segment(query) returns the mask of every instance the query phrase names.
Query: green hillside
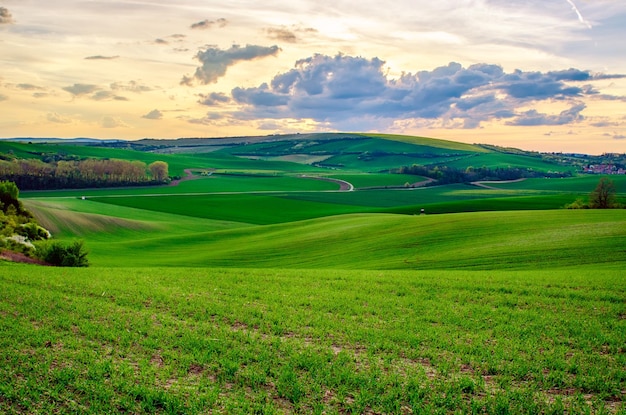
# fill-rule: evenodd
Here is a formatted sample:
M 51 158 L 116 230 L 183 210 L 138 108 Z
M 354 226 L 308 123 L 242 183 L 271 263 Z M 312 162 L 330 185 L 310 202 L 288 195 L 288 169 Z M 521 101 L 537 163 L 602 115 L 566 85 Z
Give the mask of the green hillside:
M 184 209 L 191 202 L 180 200 L 179 215 L 174 215 L 175 207 L 149 210 L 100 203 L 96 201 L 79 201 L 60 199 L 52 203 L 27 201 L 42 223 L 55 223 L 56 231 L 62 235 L 88 236 L 88 244 L 94 266 L 186 266 L 209 267 L 368 269 L 518 269 L 581 266 L 587 264 L 603 264 L 616 267 L 624 266 L 626 255 L 619 247 L 626 243 L 626 210 L 594 211 L 571 211 L 567 210 L 494 212 L 415 216 L 401 215 L 344 215 L 300 221 L 293 217 L 275 225 L 231 228 L 239 222 L 258 223 L 264 215 L 198 219 L 199 214 Z M 273 210 L 263 205 L 265 198 L 254 204 L 267 215 Z M 149 198 L 138 198 L 155 206 L 168 206 Z M 87 210 L 83 213 L 58 214 L 71 209 Z M 108 218 L 110 229 L 102 230 L 104 218 Z M 211 210 L 210 200 L 197 204 Z M 323 207 L 312 205 L 318 215 L 324 212 Z M 272 222 L 271 216 L 265 216 L 267 221 Z
M 89 145 L 0 143 L 2 157 L 45 157 L 57 152 L 82 157 L 168 162 L 171 173 L 188 177 L 172 186 L 20 192 L 20 201 L 62 243 L 81 239 L 88 252 L 88 269 L 44 267 L 14 263 L 0 258 L 0 414 L 59 414 L 144 413 L 159 414 L 461 414 L 624 414 L 626 384 L 624 342 L 626 335 L 626 209 L 562 209 L 578 198 L 586 199 L 602 176 L 584 175 L 565 178 L 534 178 L 511 182 L 426 183 L 423 176 L 389 173 L 404 164 L 435 163 L 432 167 L 519 167 L 546 174 L 571 169 L 531 154 L 417 137 L 340 133 L 215 139 L 141 140 L 124 149 Z M 626 202 L 626 178 L 614 176 L 618 202 Z

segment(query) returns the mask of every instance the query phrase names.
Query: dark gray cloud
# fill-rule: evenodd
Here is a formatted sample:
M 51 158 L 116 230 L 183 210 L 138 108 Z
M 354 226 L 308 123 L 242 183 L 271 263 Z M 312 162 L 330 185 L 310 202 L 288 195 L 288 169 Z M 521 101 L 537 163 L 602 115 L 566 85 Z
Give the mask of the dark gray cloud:
M 82 96 L 96 92 L 99 89 L 97 85 L 87 84 L 74 84 L 74 85 L 62 88 L 64 91 L 68 92 L 74 96 Z
M 157 109 L 155 109 L 142 116 L 142 118 L 153 120 L 158 120 L 162 119 L 163 115 L 162 112 Z
M 113 60 L 119 58 L 119 56 L 110 56 L 96 55 L 92 55 L 94 56 L 90 56 L 83 58 L 86 60 Z
M 232 100 L 226 94 L 222 93 L 212 93 L 208 94 L 199 94 L 200 98 L 199 103 L 209 106 L 214 106 L 230 102 Z
M 0 7 L 0 24 L 10 24 L 14 23 L 14 20 L 12 15 L 8 9 L 4 7 Z
M 303 27 L 299 25 L 293 25 L 288 27 L 286 26 L 275 27 L 265 28 L 264 31 L 266 35 L 269 39 L 276 40 L 289 43 L 296 43 L 302 40 L 302 36 L 303 37 L 313 34 L 318 33 L 318 30 L 308 27 Z
M 581 121 L 585 118 L 580 113 L 587 107 L 583 102 L 563 111 L 557 115 L 552 115 L 540 113 L 535 110 L 529 110 L 517 116 L 513 120 L 506 123 L 507 125 L 524 126 L 553 125 L 563 125 Z
M 188 76 L 184 76 L 180 83 L 184 85 L 191 85 L 194 79 L 202 84 L 215 83 L 220 77 L 224 76 L 229 67 L 241 61 L 249 61 L 269 56 L 275 56 L 281 49 L 277 46 L 268 47 L 253 45 L 247 45 L 243 47 L 234 44 L 231 48 L 224 50 L 214 47 L 210 47 L 203 51 L 199 51 L 195 57 L 202 65 L 196 69 L 195 73 L 192 77 Z
M 128 101 L 127 97 L 120 96 L 111 91 L 100 90 L 93 94 L 90 98 L 97 101 L 111 100 L 124 101 Z
M 22 83 L 16 85 L 17 88 L 22 90 L 31 91 L 43 90 L 43 88 L 32 84 Z
M 298 39 L 297 38 L 296 34 L 292 31 L 288 29 L 284 28 L 267 28 L 266 31 L 267 35 L 270 39 L 283 41 L 290 43 L 296 43 Z
M 507 74 L 500 65 L 482 63 L 466 67 L 454 62 L 430 71 L 403 74 L 396 79 L 390 78 L 384 66 L 385 62 L 377 58 L 369 59 L 340 54 L 335 56 L 317 55 L 298 61 L 292 70 L 276 75 L 271 81 L 252 88 L 236 88 L 231 91 L 233 101 L 241 105 L 241 110 L 232 116 L 242 119 L 273 119 L 284 118 L 309 119 L 329 123 L 335 127 L 349 125 L 382 126 L 398 119 L 420 119 L 431 120 L 460 119 L 464 128 L 477 128 L 483 120 L 504 120 L 511 125 L 559 125 L 578 122 L 584 118 L 581 113 L 585 108 L 580 99 L 590 96 L 599 97 L 598 92 L 588 82 L 600 79 L 625 77 L 621 75 L 596 74 L 576 69 L 546 72 L 527 72 L 519 70 Z M 521 112 L 517 109 L 541 101 L 551 102 L 556 100 L 570 102 L 571 108 L 555 115 L 529 111 Z M 217 105 L 219 101 L 209 100 L 206 105 Z
M 517 69 L 514 73 L 504 76 L 504 82 L 508 83 L 504 87 L 505 91 L 512 97 L 525 99 L 530 98 L 540 99 L 553 98 L 562 98 L 580 96 L 591 91 L 585 91 L 583 87 L 566 84 L 565 82 L 570 81 L 574 82 L 589 81 L 595 78 L 587 71 L 582 71 L 575 69 L 568 69 L 568 70 L 549 72 L 545 73 L 537 72 L 523 72 Z
M 218 20 L 212 21 L 206 19 L 202 21 L 195 23 L 190 26 L 191 29 L 210 29 L 214 27 L 215 26 L 219 26 L 217 27 L 221 28 L 225 27 L 228 23 L 227 19 L 223 18 L 216 19 Z

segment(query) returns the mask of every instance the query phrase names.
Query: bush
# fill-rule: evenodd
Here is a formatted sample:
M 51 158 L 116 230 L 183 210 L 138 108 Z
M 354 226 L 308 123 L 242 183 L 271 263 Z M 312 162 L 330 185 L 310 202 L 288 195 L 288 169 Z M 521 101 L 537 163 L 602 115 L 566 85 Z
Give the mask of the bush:
M 64 246 L 61 242 L 52 242 L 40 247 L 39 254 L 40 259 L 51 265 L 69 267 L 87 267 L 88 265 L 87 253 L 84 249 L 83 241 L 77 241 Z
M 35 241 L 49 239 L 51 236 L 49 231 L 44 228 L 33 222 L 28 222 L 15 229 L 15 232 L 20 235 L 27 237 L 31 241 Z
M 589 205 L 581 198 L 577 198 L 574 202 L 570 204 L 566 204 L 565 207 L 567 209 L 589 209 Z

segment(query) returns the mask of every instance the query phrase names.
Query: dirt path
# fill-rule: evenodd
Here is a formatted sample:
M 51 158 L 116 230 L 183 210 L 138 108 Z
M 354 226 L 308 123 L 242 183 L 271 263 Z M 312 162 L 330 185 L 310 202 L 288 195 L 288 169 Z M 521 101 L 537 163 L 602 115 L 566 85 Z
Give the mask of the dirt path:
M 339 184 L 340 188 L 339 191 L 354 191 L 354 186 L 350 183 L 346 181 L 338 179 L 331 178 L 325 177 L 310 176 L 304 175 L 302 175 L 299 177 L 312 179 L 316 180 L 320 180 L 334 183 Z
M 431 178 L 427 178 L 426 180 L 420 182 L 412 183 L 410 187 L 412 188 L 423 187 L 427 185 L 436 181 L 436 180 Z
M 520 182 L 526 180 L 525 178 L 520 178 L 520 179 L 504 181 L 481 181 L 471 182 L 470 184 L 480 187 L 492 190 L 503 190 L 496 187 L 490 186 L 488 185 L 490 184 L 500 184 L 513 183 Z
M 211 169 L 185 169 L 184 172 L 186 176 L 176 180 L 174 180 L 168 185 L 171 186 L 176 186 L 180 184 L 181 182 L 186 181 L 199 179 L 202 177 L 200 176 L 195 176 L 193 175 L 193 171 L 207 171 L 210 176 L 212 173 Z

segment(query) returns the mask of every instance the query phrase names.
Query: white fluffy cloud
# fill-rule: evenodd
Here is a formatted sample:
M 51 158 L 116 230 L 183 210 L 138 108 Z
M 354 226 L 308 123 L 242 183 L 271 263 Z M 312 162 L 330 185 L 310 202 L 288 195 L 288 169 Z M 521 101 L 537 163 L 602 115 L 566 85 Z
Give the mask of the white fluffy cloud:
M 483 120 L 505 119 L 509 125 L 560 125 L 581 121 L 585 105 L 579 101 L 584 97 L 599 94 L 589 83 L 598 79 L 619 78 L 625 76 L 596 74 L 572 68 L 558 71 L 530 72 L 518 70 L 508 73 L 499 65 L 481 63 L 466 67 L 454 62 L 430 71 L 406 72 L 397 78 L 390 78 L 385 68 L 385 62 L 377 58 L 369 59 L 339 54 L 335 56 L 318 55 L 298 61 L 292 70 L 277 75 L 270 81 L 253 88 L 234 88 L 231 93 L 233 101 L 241 105 L 241 111 L 235 116 L 245 119 L 276 119 L 280 118 L 311 119 L 321 122 L 329 122 L 337 128 L 348 125 L 387 125 L 397 119 L 423 119 L 452 118 L 464 120 L 464 128 L 477 128 Z M 535 110 L 520 110 L 527 104 L 560 101 L 570 104 L 570 108 L 556 115 L 543 114 Z M 206 99 L 206 105 L 219 105 L 220 100 Z

